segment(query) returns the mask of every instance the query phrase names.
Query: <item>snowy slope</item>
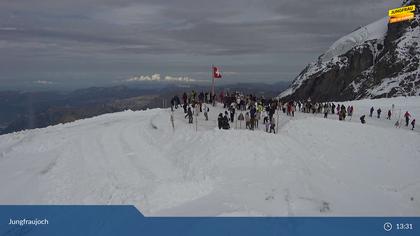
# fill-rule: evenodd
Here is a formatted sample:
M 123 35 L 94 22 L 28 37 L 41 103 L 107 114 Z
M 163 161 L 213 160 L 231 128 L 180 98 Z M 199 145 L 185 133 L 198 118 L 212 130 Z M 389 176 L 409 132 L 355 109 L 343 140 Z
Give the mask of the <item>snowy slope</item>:
M 223 109 L 211 107 L 210 121 L 204 121 L 200 114 L 197 133 L 194 125 L 187 124 L 180 109 L 175 112 L 175 131 L 171 129 L 168 110 L 157 109 L 135 112 L 130 111 L 104 115 L 67 124 L 9 134 L 0 136 L 0 185 L 4 191 L 0 191 L 0 204 L 134 204 L 146 215 L 274 216 L 345 215 L 420 215 L 420 133 L 406 128 L 394 129 L 392 121 L 368 119 L 366 125 L 359 124 L 356 117 L 350 122 L 339 122 L 335 116 L 325 119 L 312 115 L 298 113 L 294 119 L 280 114 L 280 134 L 268 134 L 260 130 L 254 132 L 238 128 L 226 131 L 216 129 L 216 115 Z M 356 113 L 362 113 L 372 106 L 385 108 L 395 104 L 396 109 L 409 110 L 415 116 L 420 114 L 420 97 L 354 101 Z
M 358 45 L 360 45 L 369 40 L 383 40 L 386 34 L 387 30 L 388 21 L 388 17 L 385 17 L 368 25 L 361 27 L 358 29 L 334 42 L 326 52 L 321 56 L 321 61 L 325 62 L 329 61 L 335 57 L 342 55 L 349 51 L 351 49 Z

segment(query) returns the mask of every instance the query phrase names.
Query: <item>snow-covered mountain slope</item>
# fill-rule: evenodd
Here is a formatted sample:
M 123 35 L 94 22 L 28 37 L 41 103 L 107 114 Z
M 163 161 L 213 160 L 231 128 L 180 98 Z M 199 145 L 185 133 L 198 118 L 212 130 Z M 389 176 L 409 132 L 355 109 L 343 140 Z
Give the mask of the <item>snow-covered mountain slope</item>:
M 0 136 L 0 204 L 134 204 L 146 215 L 274 216 L 343 215 L 420 215 L 420 136 L 418 128 L 412 131 L 405 127 L 398 129 L 393 127 L 397 114 L 390 120 L 367 118 L 367 125 L 359 124 L 357 117 L 348 122 L 341 122 L 333 115 L 326 119 L 310 114 L 297 113 L 294 118 L 279 114 L 279 134 L 264 133 L 262 125 L 258 131 L 245 130 L 238 127 L 231 130 L 217 130 L 216 125 L 216 115 L 224 109 L 210 107 L 210 121 L 205 121 L 200 113 L 197 132 L 194 125 L 188 124 L 181 109 L 175 111 L 175 130 L 170 126 L 170 111 L 159 109 L 135 112 L 130 111 L 104 115 L 67 124 L 9 134 Z M 356 115 L 367 113 L 370 106 L 381 107 L 383 111 L 395 104 L 394 112 L 409 110 L 414 117 L 420 114 L 420 97 L 353 101 Z
M 334 42 L 330 47 L 320 58 L 323 62 L 327 62 L 334 58 L 344 54 L 356 46 L 360 45 L 369 40 L 384 40 L 387 30 L 388 17 L 385 17 L 368 25 L 360 28 Z
M 285 98 L 304 99 L 310 98 L 317 100 L 349 100 L 365 98 L 375 98 L 419 94 L 420 90 L 420 16 L 419 12 L 420 0 L 411 0 L 404 4 L 417 4 L 416 16 L 414 20 L 396 23 L 388 24 L 388 18 L 386 17 L 364 27 L 358 29 L 336 41 L 317 61 L 311 63 L 297 76 L 288 89 L 283 92 L 278 96 Z

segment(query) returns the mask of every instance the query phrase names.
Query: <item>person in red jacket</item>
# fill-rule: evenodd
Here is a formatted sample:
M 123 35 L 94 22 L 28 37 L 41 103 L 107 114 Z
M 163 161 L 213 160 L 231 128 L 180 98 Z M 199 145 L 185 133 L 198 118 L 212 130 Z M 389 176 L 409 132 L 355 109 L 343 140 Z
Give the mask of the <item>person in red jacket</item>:
M 407 110 L 405 114 L 404 115 L 404 116 L 406 120 L 406 126 L 408 126 L 409 122 L 411 116 Z

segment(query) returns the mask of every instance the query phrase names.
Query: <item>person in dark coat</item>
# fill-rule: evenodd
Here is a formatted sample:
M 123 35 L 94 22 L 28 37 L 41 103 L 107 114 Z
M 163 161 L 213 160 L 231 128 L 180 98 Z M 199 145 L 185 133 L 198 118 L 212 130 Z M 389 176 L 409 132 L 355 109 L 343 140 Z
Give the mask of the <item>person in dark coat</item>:
M 222 129 L 223 119 L 223 115 L 224 114 L 220 113 L 217 120 L 218 122 L 218 128 L 221 129 Z
M 171 104 L 171 111 L 174 111 L 175 102 L 175 98 L 173 97 L 170 102 Z
M 415 126 L 415 119 L 413 119 L 411 123 L 412 127 L 412 130 L 414 130 Z
M 230 122 L 234 122 L 235 110 L 235 109 L 232 105 L 230 108 Z
M 184 105 L 185 104 L 186 104 L 188 99 L 188 95 L 184 92 L 182 97 Z
M 380 119 L 381 111 L 380 107 L 379 109 L 378 107 L 377 114 L 377 118 Z
M 183 105 L 184 113 L 187 113 L 187 107 L 188 107 L 187 103 L 184 103 Z
M 406 126 L 408 126 L 411 115 L 410 114 L 407 110 L 406 113 L 404 115 L 406 123 Z
M 364 124 L 366 123 L 365 119 L 365 115 L 362 115 L 360 118 L 361 123 Z
M 372 117 L 374 111 L 374 107 L 371 107 L 370 112 L 369 118 L 370 117 Z
M 251 125 L 250 129 L 253 130 L 254 130 L 255 124 L 256 113 L 257 111 L 255 107 L 256 106 L 252 106 L 250 110 L 250 127 Z
M 229 123 L 229 119 L 226 113 L 224 117 L 223 116 L 222 124 L 222 128 L 225 129 L 229 129 L 230 127 Z

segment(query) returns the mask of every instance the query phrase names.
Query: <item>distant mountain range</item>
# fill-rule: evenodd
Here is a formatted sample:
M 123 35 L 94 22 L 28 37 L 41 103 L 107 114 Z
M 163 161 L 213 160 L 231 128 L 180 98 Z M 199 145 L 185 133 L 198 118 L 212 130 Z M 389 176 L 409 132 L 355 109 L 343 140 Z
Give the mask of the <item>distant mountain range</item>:
M 312 100 L 323 101 L 333 100 L 338 101 L 366 98 L 375 98 L 408 95 L 418 95 L 420 91 L 420 13 L 420 0 L 404 0 L 403 5 L 416 5 L 415 19 L 408 21 L 388 24 L 388 16 L 373 23 L 358 29 L 336 41 L 331 47 L 314 62 L 310 63 L 295 79 L 288 89 L 282 92 L 279 96 L 285 99 L 306 99 L 310 97 Z
M 0 134 L 3 134 L 28 129 L 39 128 L 57 124 L 64 123 L 108 113 L 117 112 L 127 110 L 140 110 L 148 108 L 155 108 L 169 105 L 172 97 L 176 94 L 181 95 L 183 91 L 190 92 L 191 90 L 202 91 L 209 91 L 209 86 L 203 86 L 188 84 L 176 84 L 156 85 L 152 83 L 148 84 L 140 83 L 132 86 L 94 87 L 67 92 L 48 91 L 40 92 L 0 91 Z M 277 95 L 279 91 L 286 89 L 289 84 L 288 82 L 281 82 L 274 84 L 244 83 L 226 85 L 216 87 L 218 91 L 225 90 L 242 92 L 246 94 L 255 94 L 259 96 L 273 97 Z

